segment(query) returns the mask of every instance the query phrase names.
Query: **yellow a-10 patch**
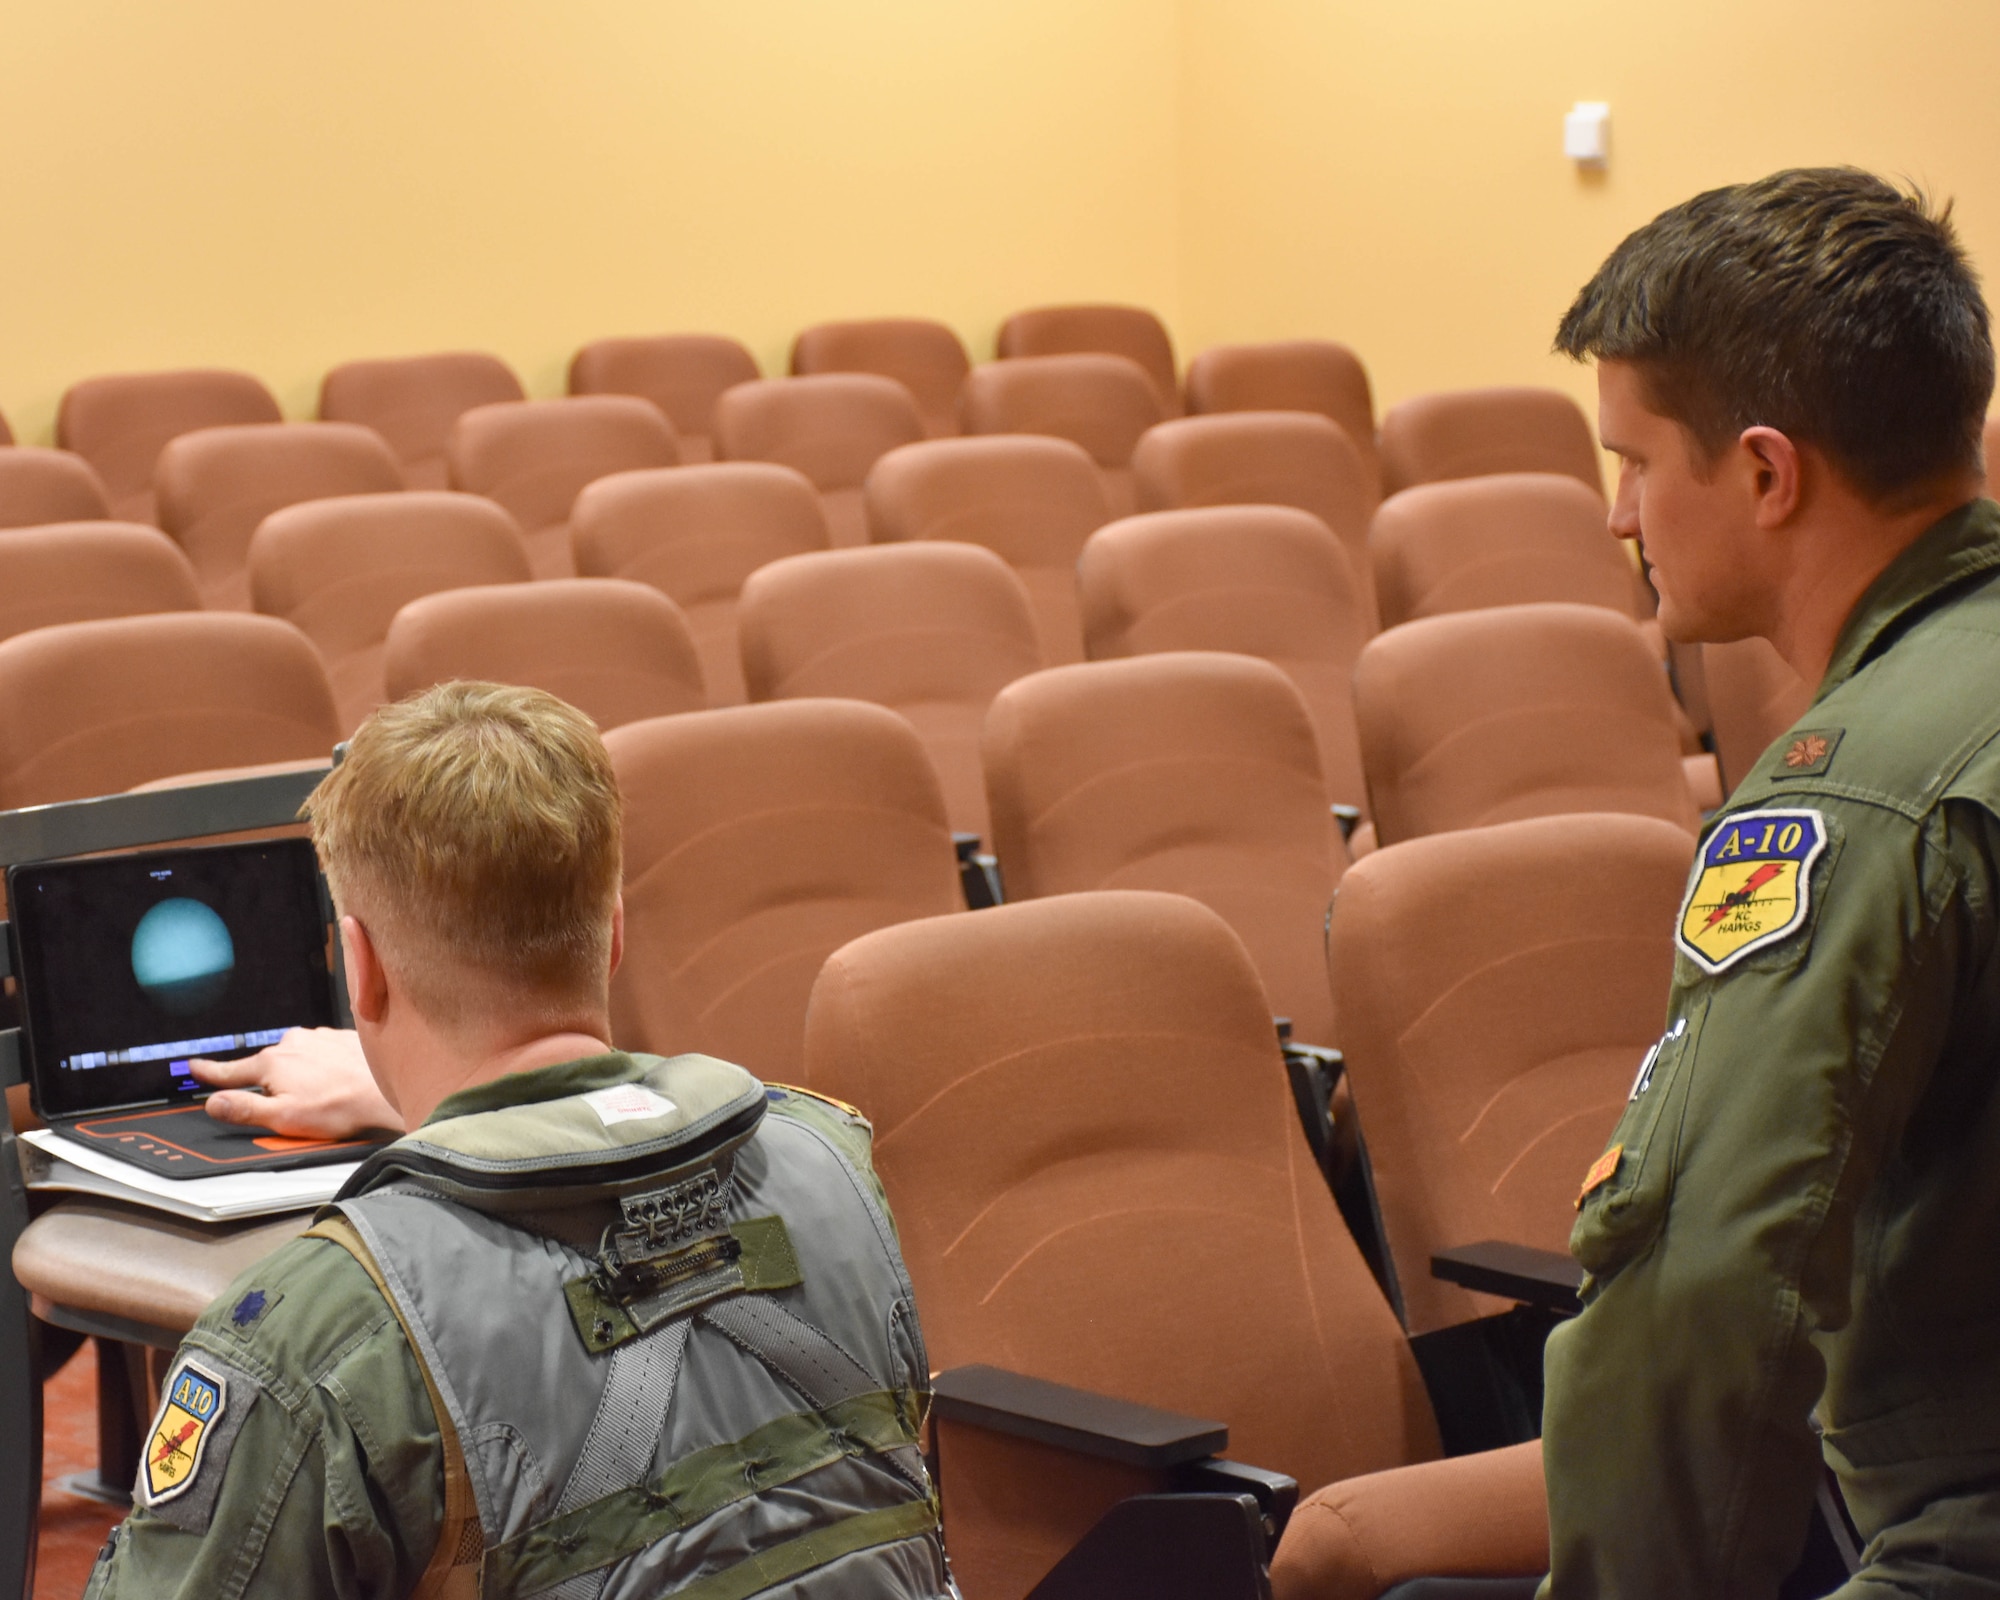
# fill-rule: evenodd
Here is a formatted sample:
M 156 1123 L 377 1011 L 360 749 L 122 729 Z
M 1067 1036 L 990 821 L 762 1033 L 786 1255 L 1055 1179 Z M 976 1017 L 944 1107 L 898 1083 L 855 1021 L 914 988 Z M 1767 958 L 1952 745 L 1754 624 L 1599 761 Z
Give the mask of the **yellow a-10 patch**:
M 1827 828 L 1821 812 L 1810 809 L 1748 811 L 1724 818 L 1703 846 L 1698 868 L 1682 908 L 1676 939 L 1679 950 L 1712 975 L 1790 935 L 1805 923 L 1809 908 L 1811 868 L 1827 844 Z
M 149 1506 L 160 1506 L 185 1492 L 194 1482 L 208 1440 L 222 1420 L 228 1400 L 227 1379 L 206 1371 L 191 1361 L 183 1361 L 167 1383 L 158 1415 L 146 1446 L 142 1470 Z

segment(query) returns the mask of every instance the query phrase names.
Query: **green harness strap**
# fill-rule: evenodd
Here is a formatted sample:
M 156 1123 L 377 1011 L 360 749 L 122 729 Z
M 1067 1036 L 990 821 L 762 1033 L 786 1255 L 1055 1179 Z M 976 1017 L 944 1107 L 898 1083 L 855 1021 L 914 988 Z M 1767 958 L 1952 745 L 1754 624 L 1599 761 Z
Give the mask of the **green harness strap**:
M 937 1517 L 933 1506 L 923 1500 L 851 1516 L 828 1527 L 801 1535 L 673 1592 L 673 1600 L 743 1600 L 860 1550 L 923 1535 L 937 1527 Z

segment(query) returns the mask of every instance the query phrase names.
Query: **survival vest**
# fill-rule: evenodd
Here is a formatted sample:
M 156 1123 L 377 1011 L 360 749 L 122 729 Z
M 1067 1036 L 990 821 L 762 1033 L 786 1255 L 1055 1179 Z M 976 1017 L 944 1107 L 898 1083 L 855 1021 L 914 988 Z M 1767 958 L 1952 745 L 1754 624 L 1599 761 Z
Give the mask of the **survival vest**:
M 867 1123 L 826 1101 L 764 1084 L 724 1061 L 634 1057 L 634 1080 L 561 1099 L 465 1115 L 425 1126 L 368 1160 L 312 1231 L 354 1252 L 395 1310 L 423 1369 L 444 1440 L 447 1493 L 438 1547 L 415 1593 L 426 1598 L 551 1596 L 558 1600 L 736 1600 L 780 1588 L 787 1599 L 856 1594 L 913 1600 L 952 1596 L 931 1484 L 915 1445 L 929 1377 L 912 1291 L 869 1159 Z

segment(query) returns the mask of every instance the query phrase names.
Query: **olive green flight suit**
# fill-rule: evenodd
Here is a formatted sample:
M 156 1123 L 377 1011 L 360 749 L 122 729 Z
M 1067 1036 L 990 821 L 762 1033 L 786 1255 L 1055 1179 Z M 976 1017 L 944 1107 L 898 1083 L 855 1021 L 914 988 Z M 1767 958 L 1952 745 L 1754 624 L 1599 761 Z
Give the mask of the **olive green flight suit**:
M 1665 1032 L 1582 1199 L 1571 1246 L 1586 1269 L 1585 1310 L 1548 1343 L 1545 1439 L 1555 1600 L 1771 1597 L 1800 1554 L 1821 1456 L 1835 1469 L 1867 1548 L 1843 1598 L 2000 1596 L 2000 966 L 2000 507 L 1982 499 L 1942 518 L 1880 575 L 1848 618 L 1813 706 L 1764 756 L 1706 830 L 1682 915 Z

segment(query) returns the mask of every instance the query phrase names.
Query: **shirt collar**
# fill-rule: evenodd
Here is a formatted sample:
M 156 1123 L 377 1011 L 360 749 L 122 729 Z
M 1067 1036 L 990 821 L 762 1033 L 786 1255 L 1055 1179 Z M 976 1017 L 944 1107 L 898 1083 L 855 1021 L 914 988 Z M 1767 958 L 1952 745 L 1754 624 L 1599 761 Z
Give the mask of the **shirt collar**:
M 1948 589 L 1978 575 L 2000 567 L 2000 505 L 1982 497 L 1961 506 L 1934 523 L 1882 571 L 1857 602 L 1842 629 L 1815 699 L 1822 698 L 1854 675 L 1885 643 L 1885 636 L 1903 620 Z
M 563 1098 L 630 1081 L 642 1076 L 645 1064 L 627 1053 L 614 1051 L 506 1075 L 491 1081 L 473 1085 L 447 1096 L 425 1121 L 425 1126 L 456 1117 Z

